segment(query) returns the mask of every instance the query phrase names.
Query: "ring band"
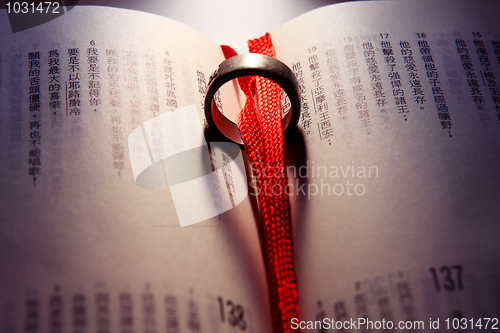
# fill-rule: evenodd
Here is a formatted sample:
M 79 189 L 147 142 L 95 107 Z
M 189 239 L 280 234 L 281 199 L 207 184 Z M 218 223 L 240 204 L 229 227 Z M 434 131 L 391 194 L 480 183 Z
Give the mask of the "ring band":
M 251 76 L 255 75 L 265 77 L 277 83 L 286 93 L 291 103 L 291 110 L 282 119 L 282 126 L 284 135 L 291 133 L 298 123 L 300 116 L 300 103 L 299 84 L 296 77 L 289 67 L 280 61 L 268 56 L 256 53 L 248 53 L 234 56 L 222 62 L 210 78 L 205 99 L 205 116 L 210 130 L 221 134 L 230 140 L 242 146 L 243 143 L 239 129 L 237 125 L 222 114 L 218 108 L 213 98 L 215 94 L 222 85 L 231 80 L 241 76 Z

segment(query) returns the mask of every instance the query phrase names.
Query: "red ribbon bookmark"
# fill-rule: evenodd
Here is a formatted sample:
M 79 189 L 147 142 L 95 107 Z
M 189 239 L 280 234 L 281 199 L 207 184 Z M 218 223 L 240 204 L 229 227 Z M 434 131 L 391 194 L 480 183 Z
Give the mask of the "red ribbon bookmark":
M 294 264 L 293 243 L 290 204 L 286 188 L 287 183 L 286 170 L 284 163 L 284 143 L 282 125 L 281 90 L 280 86 L 269 79 L 257 76 L 238 77 L 239 84 L 247 98 L 243 110 L 239 113 L 238 125 L 244 145 L 258 188 L 258 197 L 264 241 L 264 254 L 266 259 L 268 284 L 273 322 L 274 332 L 292 332 L 291 325 L 292 318 L 299 318 L 297 282 Z M 251 53 L 259 53 L 276 58 L 276 54 L 269 34 L 249 41 L 249 48 Z M 236 55 L 235 51 L 227 46 L 221 46 L 226 58 Z M 254 101 L 257 93 L 258 107 L 257 111 Z

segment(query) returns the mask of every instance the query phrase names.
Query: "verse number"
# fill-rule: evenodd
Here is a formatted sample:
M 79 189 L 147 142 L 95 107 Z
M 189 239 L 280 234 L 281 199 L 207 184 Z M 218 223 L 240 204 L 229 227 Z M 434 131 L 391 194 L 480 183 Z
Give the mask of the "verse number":
M 6 3 L 7 14 L 10 14 L 11 12 L 15 14 L 25 14 L 29 12 L 32 13 L 38 12 L 43 14 L 44 13 L 48 13 L 52 6 L 52 14 L 59 14 L 59 2 L 42 2 L 42 1 L 35 5 L 35 2 L 27 3 L 29 2 L 15 2 L 11 3 L 11 2 Z M 46 6 L 45 11 L 43 10 Z
M 416 33 L 416 37 L 419 38 L 426 38 L 426 33 Z
M 381 36 L 380 37 L 383 39 L 387 39 L 389 35 L 388 33 L 383 33 L 379 35 Z
M 473 36 L 473 37 L 477 38 L 481 38 L 482 36 L 483 35 L 479 32 L 472 32 Z
M 463 270 L 461 265 L 454 265 L 450 266 L 442 266 L 438 269 L 432 266 L 429 270 L 432 275 L 436 291 L 439 292 L 443 289 L 448 292 L 453 292 L 457 290 L 461 291 L 464 290 L 463 279 L 462 274 Z
M 240 304 L 236 304 L 230 300 L 223 301 L 225 300 L 221 297 L 217 298 L 219 305 L 221 322 L 225 322 L 227 316 L 227 321 L 230 326 L 234 327 L 238 327 L 241 331 L 245 331 L 247 327 L 246 321 L 244 317 L 244 308 Z

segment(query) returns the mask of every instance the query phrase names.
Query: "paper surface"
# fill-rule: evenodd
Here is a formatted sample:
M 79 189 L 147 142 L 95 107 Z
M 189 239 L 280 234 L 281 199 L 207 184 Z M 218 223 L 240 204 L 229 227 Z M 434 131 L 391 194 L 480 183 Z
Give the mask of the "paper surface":
M 78 331 L 202 331 L 233 332 L 236 324 L 250 332 L 264 332 L 271 327 L 264 270 L 258 232 L 249 199 L 239 196 L 242 203 L 224 213 L 192 226 L 181 228 L 172 193 L 164 180 L 160 189 L 142 188 L 136 185 L 132 169 L 142 169 L 165 157 L 159 139 L 173 142 L 197 139 L 200 144 L 203 136 L 171 132 L 172 138 L 160 138 L 165 133 L 154 128 L 156 121 L 175 110 L 190 106 L 192 123 L 201 131 L 203 124 L 202 105 L 208 77 L 224 58 L 219 46 L 205 36 L 182 24 L 154 15 L 102 7 L 77 7 L 60 18 L 31 30 L 12 34 L 5 13 L 1 12 L 0 39 L 0 169 L 1 173 L 0 228 L 0 330 Z M 135 133 L 130 148 L 128 139 L 133 130 L 144 123 L 150 147 Z M 183 198 L 189 204 L 183 211 L 200 212 L 200 205 L 194 193 Z M 239 172 L 235 166 L 222 179 Z M 129 149 L 137 156 L 132 167 Z
M 500 313 L 500 293 L 496 282 L 500 273 L 499 212 L 498 200 L 500 184 L 498 169 L 500 162 L 499 138 L 500 28 L 496 15 L 499 11 L 498 2 L 419 2 L 364 2 L 340 4 L 320 9 L 302 16 L 271 33 L 278 57 L 292 68 L 302 83 L 303 110 L 300 122 L 302 133 L 287 142 L 291 181 L 294 185 L 292 201 L 301 312 L 304 320 L 327 318 L 345 319 L 366 317 L 372 320 L 424 320 L 427 332 L 429 318 L 441 318 L 441 330 L 446 318 L 464 318 L 497 317 Z

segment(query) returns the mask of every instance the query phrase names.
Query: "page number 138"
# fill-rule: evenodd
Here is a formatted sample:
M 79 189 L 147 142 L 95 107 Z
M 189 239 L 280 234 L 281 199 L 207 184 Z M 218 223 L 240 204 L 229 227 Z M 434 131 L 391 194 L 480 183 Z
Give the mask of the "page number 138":
M 230 326 L 237 327 L 242 331 L 246 330 L 247 325 L 246 321 L 244 317 L 244 308 L 240 304 L 236 304 L 231 300 L 225 300 L 221 297 L 217 298 L 219 304 L 220 312 L 220 318 L 222 323 L 227 321 Z

